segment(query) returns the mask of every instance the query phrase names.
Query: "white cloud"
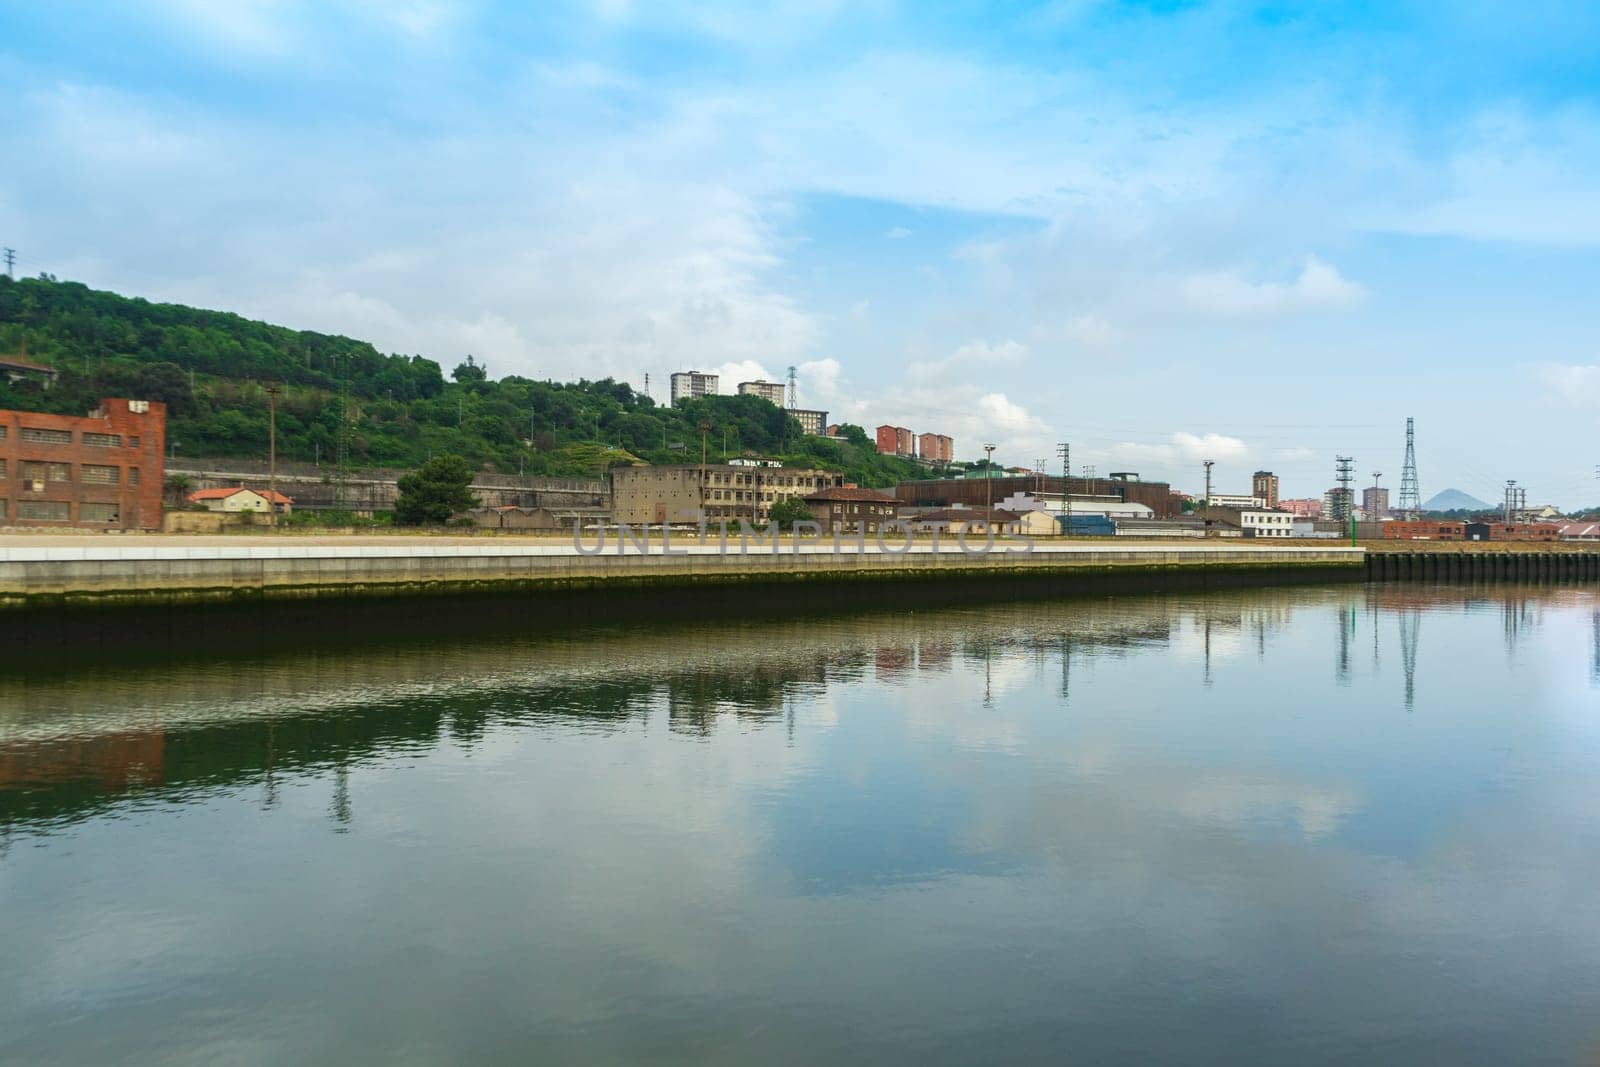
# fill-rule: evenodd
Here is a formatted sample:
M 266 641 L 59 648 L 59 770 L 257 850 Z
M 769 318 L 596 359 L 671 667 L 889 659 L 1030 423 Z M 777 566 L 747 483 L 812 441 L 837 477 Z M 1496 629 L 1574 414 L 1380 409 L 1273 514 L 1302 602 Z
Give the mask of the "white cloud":
M 1031 354 L 1027 346 L 1011 339 L 1001 341 L 975 340 L 964 343 L 948 356 L 936 360 L 920 361 L 911 364 L 910 376 L 916 381 L 933 381 L 965 376 L 978 372 L 1017 366 L 1025 362 Z
M 1244 441 L 1234 437 L 1215 433 L 1199 435 L 1186 432 L 1173 433 L 1168 442 L 1158 444 L 1123 442 L 1097 452 L 1110 460 L 1146 462 L 1170 466 L 1195 465 L 1210 459 L 1222 465 L 1244 462 L 1250 455 L 1250 450 Z
M 1089 347 L 1102 348 L 1115 343 L 1120 337 L 1120 333 L 1109 321 L 1097 314 L 1084 314 L 1069 319 L 1061 329 L 1061 335 L 1066 339 Z
M 763 365 L 753 360 L 744 360 L 723 363 L 712 369 L 719 377 L 719 392 L 726 395 L 736 394 L 738 383 L 749 381 L 780 381 L 784 379 L 771 375 Z
M 843 384 L 842 366 L 838 360 L 831 358 L 801 362 L 797 368 L 801 407 L 828 407 L 841 399 Z
M 1600 365 L 1581 365 L 1541 364 L 1536 369 L 1537 375 L 1546 392 L 1547 398 L 1557 403 L 1578 408 L 1600 408 Z
M 1590 109 L 1569 107 L 1536 116 L 1515 105 L 1489 107 L 1453 132 L 1453 143 L 1442 162 L 1425 172 L 1426 185 L 1401 202 L 1374 214 L 1370 226 L 1402 233 L 1566 245 L 1600 243 L 1600 194 L 1593 176 L 1600 165 L 1600 118 Z
M 888 239 L 898 240 L 910 237 L 913 231 L 905 227 L 900 226 L 896 226 L 887 231 L 885 235 Z
M 1189 306 L 1200 312 L 1227 317 L 1254 317 L 1343 308 L 1360 303 L 1366 296 L 1364 287 L 1342 277 L 1335 268 L 1312 256 L 1308 257 L 1299 275 L 1291 282 L 1251 282 L 1234 273 L 1220 272 L 1195 275 L 1183 282 L 1182 293 Z

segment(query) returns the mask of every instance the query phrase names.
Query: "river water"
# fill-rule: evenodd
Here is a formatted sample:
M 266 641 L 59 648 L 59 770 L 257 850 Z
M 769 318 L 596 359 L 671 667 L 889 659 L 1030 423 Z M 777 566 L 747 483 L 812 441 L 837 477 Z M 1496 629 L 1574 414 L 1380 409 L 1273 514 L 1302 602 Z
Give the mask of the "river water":
M 1593 589 L 1355 587 L 890 610 L 876 614 L 447 637 L 240 657 L 12 673 L 0 680 L 0 1062 L 1020 1062 L 1594 1062 L 1600 1055 L 1600 598 Z

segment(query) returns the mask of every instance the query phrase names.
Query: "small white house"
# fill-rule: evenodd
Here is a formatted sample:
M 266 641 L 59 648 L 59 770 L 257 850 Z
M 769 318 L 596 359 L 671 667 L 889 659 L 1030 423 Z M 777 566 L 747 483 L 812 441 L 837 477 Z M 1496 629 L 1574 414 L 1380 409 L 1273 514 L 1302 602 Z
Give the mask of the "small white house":
M 280 514 L 288 514 L 292 506 L 292 499 L 269 490 L 257 491 L 241 487 L 200 490 L 189 494 L 187 500 L 191 503 L 203 505 L 207 510 L 232 513 L 245 512 L 267 513 L 273 510 Z

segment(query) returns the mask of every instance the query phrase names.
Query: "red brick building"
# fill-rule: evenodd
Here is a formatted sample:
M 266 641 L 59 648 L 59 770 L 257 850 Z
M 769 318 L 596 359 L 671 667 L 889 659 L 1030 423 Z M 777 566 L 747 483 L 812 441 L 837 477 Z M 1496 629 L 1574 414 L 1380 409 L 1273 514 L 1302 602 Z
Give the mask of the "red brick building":
M 932 462 L 949 463 L 953 461 L 953 439 L 946 435 L 930 432 L 919 434 L 918 441 L 919 456 L 926 461 Z
M 1462 541 L 1466 539 L 1466 523 L 1461 521 L 1430 521 L 1426 520 L 1408 521 L 1384 521 L 1382 528 L 1384 539 L 1455 541 Z
M 106 398 L 95 411 L 81 418 L 20 411 L 0 411 L 0 525 L 104 529 L 155 530 L 161 529 L 165 438 L 165 405 L 159 402 Z
M 915 455 L 915 437 L 910 429 L 885 424 L 877 427 L 875 435 L 878 453 L 907 457 Z

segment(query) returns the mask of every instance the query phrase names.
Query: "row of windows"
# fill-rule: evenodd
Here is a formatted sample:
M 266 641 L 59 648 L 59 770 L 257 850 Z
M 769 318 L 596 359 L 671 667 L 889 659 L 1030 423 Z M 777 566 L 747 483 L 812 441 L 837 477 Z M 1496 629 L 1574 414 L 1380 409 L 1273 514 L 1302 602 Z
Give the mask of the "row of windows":
M 72 430 L 31 427 L 21 427 L 19 437 L 22 442 L 53 445 L 70 445 L 73 440 Z M 124 438 L 118 434 L 84 431 L 81 436 L 81 444 L 90 447 L 117 448 L 124 446 Z M 128 447 L 137 448 L 140 444 L 139 436 L 131 434 L 126 440 Z M 0 426 L 0 439 L 6 438 L 8 427 Z
M 17 502 L 16 519 L 24 521 L 71 522 L 71 504 L 65 501 L 21 500 Z M 88 523 L 103 523 L 112 524 L 120 522 L 120 507 L 116 504 L 85 502 L 78 505 L 78 521 Z M 0 497 L 0 520 L 8 520 L 8 501 Z
M 775 493 L 771 491 L 757 492 L 731 489 L 712 489 L 709 494 L 709 499 L 716 500 L 743 501 L 759 500 L 770 503 L 798 494 Z
M 67 483 L 72 482 L 72 467 L 71 463 L 52 461 L 22 461 L 19 465 L 19 475 L 24 482 Z M 83 484 L 110 485 L 121 484 L 122 468 L 112 465 L 85 464 L 79 465 L 79 479 Z M 127 481 L 129 485 L 139 485 L 139 468 L 128 468 Z M 0 479 L 6 479 L 8 475 L 7 461 L 0 458 Z
M 765 475 L 760 478 L 763 485 L 793 488 L 814 488 L 823 487 L 827 481 L 825 477 L 793 475 Z M 752 474 L 734 474 L 714 473 L 710 475 L 709 482 L 712 486 L 721 485 L 753 486 L 757 476 Z

